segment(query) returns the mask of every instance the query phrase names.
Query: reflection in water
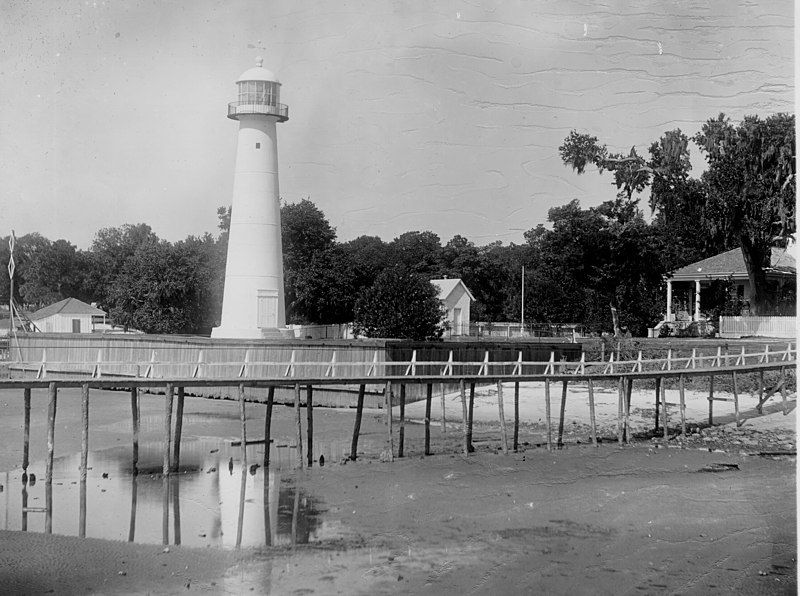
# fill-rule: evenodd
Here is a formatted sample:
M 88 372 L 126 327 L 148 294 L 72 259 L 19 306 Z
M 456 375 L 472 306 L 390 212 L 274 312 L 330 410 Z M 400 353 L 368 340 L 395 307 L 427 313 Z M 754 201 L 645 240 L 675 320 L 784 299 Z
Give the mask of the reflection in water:
M 55 460 L 52 484 L 26 485 L 21 482 L 22 469 L 12 471 L 0 499 L 0 505 L 8 509 L 4 529 L 54 533 L 153 544 L 181 544 L 193 546 L 237 547 L 286 545 L 323 541 L 341 537 L 347 533 L 336 520 L 328 519 L 317 498 L 308 495 L 293 472 L 281 477 L 280 469 L 247 466 L 240 461 L 238 447 L 233 455 L 236 466 L 229 472 L 227 464 L 234 450 L 218 440 L 184 442 L 181 455 L 181 472 L 165 478 L 160 473 L 162 453 L 160 444 L 139 444 L 138 476 L 133 474 L 130 449 L 124 448 L 89 453 L 88 477 L 85 483 L 79 480 L 79 455 Z M 257 462 L 263 457 L 262 446 L 248 447 L 248 460 Z M 44 461 L 29 464 L 29 471 L 43 472 Z M 22 491 L 10 490 L 9 485 L 20 483 Z M 170 536 L 170 514 L 173 522 Z

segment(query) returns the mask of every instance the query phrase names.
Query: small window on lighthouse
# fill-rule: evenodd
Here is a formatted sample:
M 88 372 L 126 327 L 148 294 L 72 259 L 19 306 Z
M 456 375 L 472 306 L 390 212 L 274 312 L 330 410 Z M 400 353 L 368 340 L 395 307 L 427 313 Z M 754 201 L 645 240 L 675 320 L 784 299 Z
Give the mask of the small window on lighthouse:
M 261 144 L 262 143 L 258 142 L 254 144 L 256 149 L 260 149 L 261 148 Z

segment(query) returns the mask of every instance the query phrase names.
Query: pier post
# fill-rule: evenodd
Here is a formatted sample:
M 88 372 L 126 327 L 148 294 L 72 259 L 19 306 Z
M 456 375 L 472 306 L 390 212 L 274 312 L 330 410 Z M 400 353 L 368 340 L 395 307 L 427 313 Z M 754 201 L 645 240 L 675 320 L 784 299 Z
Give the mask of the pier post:
M 169 382 L 166 386 L 165 405 L 165 426 L 164 443 L 163 466 L 163 474 L 165 477 L 169 475 L 171 467 L 170 462 L 171 425 L 174 388 Z M 167 494 L 167 498 L 164 505 L 168 508 L 168 486 L 164 489 Z
M 588 394 L 590 414 L 591 434 L 591 441 L 594 446 L 598 447 L 596 427 L 595 402 L 594 397 L 593 380 L 589 377 L 588 382 Z
M 659 420 L 660 400 L 661 386 L 662 380 L 660 376 L 655 379 L 655 432 L 657 433 L 659 429 Z
M 301 470 L 303 467 L 302 431 L 301 424 L 301 418 L 300 397 L 301 389 L 299 383 L 295 383 L 294 390 L 294 404 L 296 424 L 296 443 L 297 465 Z
M 23 391 L 24 399 L 24 420 L 23 443 L 23 458 L 22 467 L 24 472 L 26 472 L 29 464 L 30 429 L 31 394 L 31 388 L 26 387 Z
M 468 417 L 465 382 L 462 378 L 459 382 L 460 395 L 462 404 L 462 417 L 463 451 L 465 455 L 469 454 L 468 418 Z
M 140 421 L 139 408 L 139 390 L 137 386 L 130 389 L 130 393 L 132 417 L 132 438 L 133 442 L 132 451 L 132 466 L 134 475 L 138 474 L 138 461 L 139 439 L 139 425 Z
M 519 383 L 517 380 L 514 384 L 514 418 L 513 441 L 513 449 L 516 453 L 518 451 L 519 443 Z
M 562 383 L 562 393 L 560 409 L 559 425 L 558 434 L 558 440 L 557 445 L 559 449 L 563 447 L 563 434 L 565 418 L 565 410 L 567 395 L 568 381 L 564 380 Z
M 388 438 L 388 461 L 392 462 L 394 459 L 393 422 L 392 405 L 392 382 L 388 380 L 385 390 L 385 397 L 386 419 Z
M 45 485 L 46 508 L 45 533 L 49 534 L 52 533 L 52 512 L 53 508 L 52 497 L 52 481 L 54 452 L 55 424 L 57 404 L 57 387 L 55 382 L 50 382 L 48 388 L 49 400 L 48 415 L 47 455 Z
M 425 433 L 425 438 L 424 455 L 431 455 L 430 446 L 430 422 L 432 399 L 433 386 L 432 383 L 428 383 L 426 387 Z
M 474 452 L 474 447 L 472 442 L 473 434 L 473 417 L 474 405 L 475 387 L 475 383 L 470 383 L 470 388 L 469 392 L 467 416 L 467 445 L 470 453 Z
M 398 458 L 404 457 L 405 420 L 406 390 L 406 386 L 404 383 L 400 385 L 400 402 L 399 435 L 398 454 Z
M 663 436 L 665 444 L 669 437 L 668 428 L 668 418 L 666 398 L 666 389 L 663 380 L 660 386 L 661 396 L 661 405 L 663 420 Z
M 551 417 L 551 410 L 550 387 L 549 380 L 547 377 L 544 382 L 545 386 L 545 407 L 546 413 L 545 417 L 546 421 L 547 439 L 547 447 L 548 451 L 552 451 L 552 440 Z
M 264 426 L 265 448 L 263 462 L 265 478 L 270 464 L 271 440 L 271 422 L 274 399 L 275 386 L 270 386 L 268 389 L 267 404 L 266 409 Z
M 679 402 L 681 421 L 681 433 L 685 438 L 686 432 L 685 402 L 685 375 L 681 374 L 679 377 Z
M 245 472 L 245 468 L 247 460 L 246 453 L 246 447 L 247 443 L 246 436 L 246 414 L 245 391 L 244 384 L 240 383 L 238 386 L 240 424 L 241 444 L 241 456 L 243 475 Z
M 173 450 L 173 459 L 171 467 L 172 471 L 177 473 L 180 465 L 180 446 L 182 434 L 182 423 L 184 406 L 185 388 L 181 386 L 177 388 L 177 394 L 175 426 Z
M 497 381 L 498 401 L 498 405 L 500 424 L 503 454 L 508 454 L 508 447 L 506 423 L 504 413 L 503 390 L 501 381 Z
M 738 385 L 738 380 L 736 371 L 732 371 L 733 391 L 733 395 L 735 411 L 735 421 L 737 429 L 741 425 L 739 413 Z
M 625 423 L 624 430 L 624 437 L 626 444 L 631 444 L 630 417 L 630 408 L 632 396 L 633 378 L 627 378 L 625 386 L 624 419 Z
M 313 466 L 313 389 L 312 385 L 308 385 L 306 388 L 307 425 L 307 463 L 309 468 Z
M 714 377 L 713 373 L 710 377 L 709 391 L 708 402 L 708 422 L 709 426 L 713 425 L 713 411 L 714 389 Z
M 365 390 L 365 385 L 361 384 L 359 387 L 358 398 L 356 412 L 350 456 L 351 461 L 355 461 L 357 457 L 357 450 L 361 424 L 362 420 Z

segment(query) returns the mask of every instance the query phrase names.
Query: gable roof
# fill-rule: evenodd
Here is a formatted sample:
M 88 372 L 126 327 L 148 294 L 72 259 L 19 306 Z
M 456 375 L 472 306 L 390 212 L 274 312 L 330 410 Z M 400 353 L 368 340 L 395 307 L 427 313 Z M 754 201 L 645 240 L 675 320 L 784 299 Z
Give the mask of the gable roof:
M 45 307 L 31 314 L 30 319 L 36 321 L 56 314 L 75 315 L 106 315 L 105 311 L 99 309 L 77 299 L 71 297 Z
M 691 280 L 699 278 L 712 279 L 717 279 L 729 277 L 747 277 L 747 270 L 742 253 L 741 248 L 736 248 L 685 266 L 673 272 L 670 277 L 679 280 Z M 796 275 L 796 262 L 791 253 L 785 249 L 773 247 L 771 251 L 770 267 L 766 271 L 788 275 Z
M 475 300 L 473 296 L 467 287 L 460 278 L 454 278 L 450 279 L 434 279 L 430 282 L 437 287 L 439 291 L 440 299 L 445 300 L 456 288 L 460 284 L 464 289 L 471 301 Z

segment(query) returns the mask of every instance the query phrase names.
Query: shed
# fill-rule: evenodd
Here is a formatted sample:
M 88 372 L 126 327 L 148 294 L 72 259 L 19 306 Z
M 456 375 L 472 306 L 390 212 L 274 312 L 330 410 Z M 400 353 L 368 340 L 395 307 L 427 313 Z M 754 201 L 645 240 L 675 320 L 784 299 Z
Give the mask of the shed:
M 93 333 L 95 323 L 104 323 L 107 312 L 74 298 L 66 298 L 66 299 L 45 307 L 31 314 L 30 318 L 40 332 L 70 333 Z
M 474 298 L 470 291 L 460 278 L 452 279 L 435 279 L 430 282 L 439 290 L 439 298 L 442 302 L 446 310 L 445 320 L 450 323 L 450 336 L 469 335 L 470 325 L 470 306 Z

